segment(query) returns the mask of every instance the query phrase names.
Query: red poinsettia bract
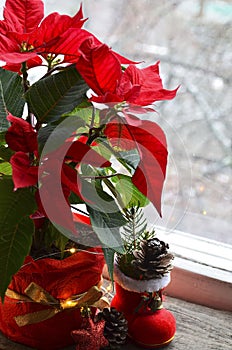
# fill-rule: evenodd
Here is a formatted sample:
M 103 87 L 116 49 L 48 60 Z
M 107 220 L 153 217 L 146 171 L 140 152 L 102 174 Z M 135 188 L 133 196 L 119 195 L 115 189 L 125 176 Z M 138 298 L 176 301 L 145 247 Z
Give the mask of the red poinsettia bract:
M 7 116 L 7 120 L 11 123 L 11 125 L 6 133 L 5 138 L 8 145 L 13 151 L 17 152 L 11 157 L 10 162 L 12 166 L 12 175 L 15 189 L 31 186 L 36 184 L 38 180 L 38 166 L 34 165 L 34 160 L 38 157 L 38 153 L 37 134 L 30 124 L 26 120 L 14 116 L 10 114 Z
M 15 190 L 19 188 L 22 188 L 30 186 L 36 185 L 38 180 L 38 166 L 32 166 L 30 160 L 29 155 L 23 152 L 19 151 L 14 154 L 11 158 L 10 162 L 12 167 L 12 174 L 14 185 Z
M 19 151 L 31 153 L 35 152 L 38 148 L 37 141 L 37 134 L 30 124 L 25 120 L 21 118 L 16 117 L 11 114 L 7 115 L 7 119 L 11 124 L 11 125 L 8 130 L 5 137 L 7 143 L 10 148 L 15 151 Z
M 105 130 L 105 134 L 114 147 L 114 145 L 125 150 L 136 148 L 138 151 L 140 158 L 139 163 L 132 177 L 132 182 L 154 205 L 160 215 L 161 215 L 161 196 L 166 173 L 167 157 L 168 154 L 165 134 L 157 124 L 153 122 L 145 120 L 140 120 L 133 116 L 126 115 L 124 119 L 113 121 L 107 124 Z
M 85 21 L 83 18 L 82 8 L 81 7 L 75 16 L 71 17 L 67 15 L 61 15 L 57 13 L 53 13 L 49 15 L 41 22 L 44 16 L 44 6 L 42 0 L 6 0 L 3 16 L 4 18 L 0 23 L 0 59 L 7 62 L 6 68 L 17 71 L 21 63 L 27 61 L 27 66 L 30 67 L 38 65 L 42 62 L 41 58 L 37 57 L 37 54 L 43 54 L 45 58 L 54 59 L 58 54 L 69 55 L 77 55 L 77 49 L 79 44 L 91 34 L 84 30 L 80 29 Z M 51 57 L 47 56 L 49 54 L 55 55 Z M 64 61 L 68 61 L 67 56 Z
M 68 141 L 65 142 L 55 150 L 45 154 L 44 158 L 41 162 L 39 174 L 40 186 L 36 196 L 38 207 L 36 215 L 38 217 L 46 216 L 53 222 L 67 229 L 73 233 L 75 233 L 75 227 L 69 202 L 69 197 L 72 192 L 78 196 L 83 201 L 88 202 L 88 199 L 82 197 L 82 183 L 80 174 L 77 170 L 79 163 L 86 163 L 98 167 L 104 167 L 109 166 L 112 164 L 86 144 L 77 140 L 72 142 Z M 69 165 L 70 161 L 73 165 Z
M 159 100 L 167 100 L 172 99 L 176 96 L 177 89 L 173 90 L 169 90 L 163 89 L 162 81 L 159 74 L 159 62 L 151 66 L 141 69 L 131 64 L 123 71 L 121 68 L 121 64 L 118 58 L 107 45 L 94 42 L 91 38 L 87 38 L 80 46 L 79 50 L 81 55 L 76 65 L 77 70 L 78 70 L 87 83 L 97 96 L 93 95 L 91 98 L 92 101 L 103 103 L 113 103 L 126 101 L 131 104 L 141 106 L 147 106 Z
M 101 42 L 93 35 L 82 28 L 83 23 L 87 20 L 83 18 L 82 5 L 76 14 L 72 17 L 65 15 L 61 15 L 56 12 L 50 14 L 43 19 L 44 15 L 44 6 L 42 0 L 6 0 L 4 11 L 3 15 L 4 19 L 0 21 L 0 59 L 7 63 L 4 68 L 21 73 L 20 72 L 22 62 L 27 62 L 27 68 L 31 68 L 42 64 L 41 56 L 46 59 L 50 66 L 60 63 L 75 63 L 80 55 L 78 49 L 82 42 L 88 38 L 91 37 L 98 46 Z M 121 63 L 133 63 L 133 62 L 115 53 Z M 62 62 L 57 57 L 59 54 L 64 56 Z

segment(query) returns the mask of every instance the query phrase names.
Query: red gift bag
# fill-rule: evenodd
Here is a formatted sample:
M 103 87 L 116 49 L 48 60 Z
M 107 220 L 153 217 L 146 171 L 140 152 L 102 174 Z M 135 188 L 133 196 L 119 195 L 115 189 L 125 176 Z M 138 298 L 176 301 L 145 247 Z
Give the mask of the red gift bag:
M 81 251 L 63 260 L 56 260 L 48 258 L 42 259 L 35 261 L 30 257 L 27 258 L 24 265 L 13 277 L 8 289 L 22 296 L 25 295 L 24 291 L 32 282 L 41 287 L 54 298 L 58 300 L 67 299 L 74 295 L 78 295 L 86 292 L 93 286 L 98 285 L 101 280 L 101 276 L 104 263 L 104 257 L 102 251 L 96 248 L 93 248 L 88 251 Z M 83 321 L 78 308 L 74 308 L 66 309 L 45 320 L 31 324 L 20 326 L 16 323 L 15 316 L 25 315 L 48 309 L 52 307 L 38 303 L 25 301 L 6 296 L 3 304 L 0 304 L 0 329 L 10 340 L 30 346 L 39 350 L 45 350 L 60 349 L 73 344 L 73 340 L 70 334 L 72 330 L 78 329 Z M 34 314 L 36 318 L 38 314 Z

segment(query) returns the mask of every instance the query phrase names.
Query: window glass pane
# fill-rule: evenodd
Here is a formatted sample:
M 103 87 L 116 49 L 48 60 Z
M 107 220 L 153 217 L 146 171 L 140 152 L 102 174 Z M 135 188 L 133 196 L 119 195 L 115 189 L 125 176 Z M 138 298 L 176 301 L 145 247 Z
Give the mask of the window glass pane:
M 168 174 L 163 197 L 163 218 L 159 219 L 157 214 L 151 210 L 151 221 L 158 225 L 165 226 L 171 230 L 175 228 L 180 230 L 228 243 L 232 243 L 231 229 L 232 219 L 232 212 L 231 189 L 232 185 L 231 170 L 232 161 L 231 152 L 231 135 L 232 105 L 231 101 L 232 57 L 231 41 L 232 37 L 232 5 L 230 1 L 181 1 L 125 0 L 91 1 L 84 1 L 85 14 L 91 19 L 86 23 L 87 28 L 97 33 L 99 37 L 121 53 L 133 59 L 150 64 L 160 60 L 161 72 L 165 87 L 171 89 L 181 84 L 179 92 L 173 101 L 166 101 L 157 105 L 157 113 L 153 115 L 155 121 L 162 125 L 167 135 L 169 147 L 169 163 Z

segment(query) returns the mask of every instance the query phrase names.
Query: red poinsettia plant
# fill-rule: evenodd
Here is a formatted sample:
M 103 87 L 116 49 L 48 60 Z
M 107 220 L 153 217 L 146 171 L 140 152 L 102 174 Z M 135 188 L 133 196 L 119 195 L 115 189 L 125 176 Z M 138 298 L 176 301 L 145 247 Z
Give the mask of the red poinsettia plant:
M 0 71 L 0 271 L 1 280 L 0 291 L 2 298 L 12 276 L 20 268 L 26 256 L 37 250 L 55 248 L 62 250 L 70 241 L 88 245 L 101 245 L 109 265 L 115 251 L 122 252 L 120 229 L 126 222 L 127 209 L 135 205 L 144 206 L 150 201 L 161 214 L 161 197 L 167 162 L 167 147 L 164 132 L 153 120 L 146 118 L 146 114 L 154 110 L 154 101 L 174 99 L 177 90 L 164 90 L 159 73 L 159 62 L 144 68 L 139 68 L 137 63 L 125 58 L 97 39 L 94 35 L 82 28 L 86 20 L 83 16 L 82 8 L 72 17 L 55 12 L 44 17 L 43 1 L 39 0 L 6 0 L 0 27 L 0 59 L 4 62 Z M 32 83 L 29 78 L 34 67 L 41 67 L 45 72 Z

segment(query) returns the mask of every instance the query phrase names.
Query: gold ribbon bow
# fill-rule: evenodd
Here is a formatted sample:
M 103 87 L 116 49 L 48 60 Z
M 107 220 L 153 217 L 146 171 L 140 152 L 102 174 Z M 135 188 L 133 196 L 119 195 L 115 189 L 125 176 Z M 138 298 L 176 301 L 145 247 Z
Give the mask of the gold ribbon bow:
M 74 295 L 68 299 L 62 300 L 56 299 L 40 286 L 33 282 L 24 290 L 25 295 L 21 295 L 14 291 L 7 288 L 6 295 L 10 298 L 25 302 L 32 302 L 51 307 L 47 309 L 21 315 L 15 317 L 15 320 L 18 326 L 21 327 L 26 325 L 38 323 L 51 318 L 57 314 L 67 309 L 71 309 L 91 306 L 101 309 L 105 307 L 109 307 L 109 303 L 107 298 L 103 297 L 103 292 L 96 286 L 91 287 L 87 292 L 78 295 Z

